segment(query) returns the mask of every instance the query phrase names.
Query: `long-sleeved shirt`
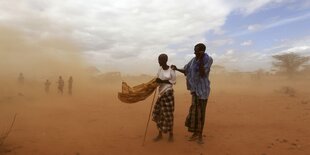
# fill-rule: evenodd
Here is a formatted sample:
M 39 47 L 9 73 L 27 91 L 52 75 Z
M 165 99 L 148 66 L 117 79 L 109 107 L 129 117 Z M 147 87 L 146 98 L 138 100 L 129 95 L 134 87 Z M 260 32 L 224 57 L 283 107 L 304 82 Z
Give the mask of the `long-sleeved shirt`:
M 209 74 L 211 66 L 213 62 L 213 59 L 206 53 L 204 54 L 203 63 L 205 74 L 205 76 L 201 77 L 199 73 L 199 66 L 201 62 L 195 58 L 195 57 L 190 60 L 184 67 L 186 77 L 187 85 L 187 89 L 192 93 L 196 93 L 197 96 L 201 99 L 208 99 L 210 92 L 210 85 Z

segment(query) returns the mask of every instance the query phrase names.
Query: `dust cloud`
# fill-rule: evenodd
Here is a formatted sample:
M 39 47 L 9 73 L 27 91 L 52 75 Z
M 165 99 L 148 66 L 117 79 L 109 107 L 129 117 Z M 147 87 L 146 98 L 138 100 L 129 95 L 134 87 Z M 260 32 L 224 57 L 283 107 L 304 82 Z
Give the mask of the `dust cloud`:
M 27 37 L 20 31 L 5 27 L 0 27 L 0 134 L 10 126 L 13 116 L 17 114 L 16 121 L 9 135 L 0 147 L 0 154 L 32 154 L 95 154 L 174 154 L 178 155 L 199 154 L 309 154 L 310 135 L 309 130 L 310 118 L 309 75 L 300 76 L 292 80 L 269 73 L 259 74 L 255 72 L 224 72 L 218 73 L 215 68 L 211 72 L 211 93 L 208 103 L 204 136 L 206 143 L 201 145 L 187 141 L 189 134 L 184 126 L 184 122 L 191 102 L 190 93 L 186 90 L 185 79 L 183 75 L 177 73 L 177 83 L 174 87 L 175 93 L 175 119 L 174 126 L 175 142 L 168 143 L 165 136 L 162 142 L 155 143 L 151 139 L 157 135 L 156 125 L 151 120 L 148 128 L 145 147 L 141 146 L 152 101 L 152 96 L 144 101 L 134 104 L 121 103 L 117 98 L 117 93 L 120 89 L 122 81 L 126 81 L 131 86 L 152 80 L 153 76 L 147 75 L 140 75 L 124 76 L 118 72 L 101 73 L 95 68 L 90 68 L 81 56 L 79 46 L 68 38 L 31 38 Z M 63 77 L 65 83 L 63 95 L 57 93 L 57 81 L 59 76 Z M 73 79 L 72 96 L 68 92 L 68 80 L 71 75 Z M 47 79 L 51 81 L 49 94 L 44 91 L 44 83 Z M 24 84 L 18 83 L 18 77 L 21 72 L 24 77 Z M 154 65 L 158 65 L 155 61 Z
M 60 38 L 42 37 L 34 36 L 30 37 L 26 35 L 21 31 L 6 27 L 0 27 L 0 55 L 1 59 L 0 64 L 0 79 L 1 95 L 16 93 L 14 94 L 20 93 L 21 94 L 30 93 L 38 89 L 44 90 L 44 81 L 49 80 L 52 84 L 50 86 L 56 88 L 58 77 L 62 76 L 66 83 L 70 76 L 71 76 L 78 81 L 80 86 L 84 86 L 88 85 L 86 82 L 88 73 L 85 69 L 87 65 L 81 56 L 81 52 L 78 45 L 68 38 Z M 22 73 L 24 77 L 24 84 L 21 86 L 18 82 L 19 73 Z

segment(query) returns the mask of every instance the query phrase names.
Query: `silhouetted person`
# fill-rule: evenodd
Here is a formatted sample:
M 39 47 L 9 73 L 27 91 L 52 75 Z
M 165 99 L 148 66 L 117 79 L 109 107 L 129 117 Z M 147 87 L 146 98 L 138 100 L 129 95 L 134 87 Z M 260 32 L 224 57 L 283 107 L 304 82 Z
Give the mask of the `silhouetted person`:
M 44 85 L 45 85 L 45 92 L 48 93 L 49 93 L 49 88 L 51 84 L 52 83 L 48 80 L 47 79 Z
M 24 78 L 23 73 L 20 73 L 18 79 L 18 81 L 19 85 L 23 85 L 24 83 Z
M 63 94 L 64 82 L 64 81 L 60 75 L 57 83 L 58 83 L 58 93 L 59 93 Z
M 213 60 L 206 52 L 205 54 L 206 47 L 204 44 L 200 43 L 194 46 L 194 51 L 195 57 L 190 60 L 184 67 L 183 69 L 179 69 L 175 66 L 171 64 L 171 68 L 183 73 L 186 76 L 187 88 L 190 92 L 192 96 L 192 103 L 188 114 L 186 119 L 185 126 L 188 127 L 188 131 L 194 133 L 189 140 L 191 141 L 196 140 L 199 144 L 203 143 L 203 137 L 202 135 L 204 126 L 206 109 L 208 99 L 210 91 L 210 85 L 209 74 L 210 70 Z
M 71 96 L 72 94 L 72 89 L 73 79 L 71 75 L 68 81 L 68 92 Z

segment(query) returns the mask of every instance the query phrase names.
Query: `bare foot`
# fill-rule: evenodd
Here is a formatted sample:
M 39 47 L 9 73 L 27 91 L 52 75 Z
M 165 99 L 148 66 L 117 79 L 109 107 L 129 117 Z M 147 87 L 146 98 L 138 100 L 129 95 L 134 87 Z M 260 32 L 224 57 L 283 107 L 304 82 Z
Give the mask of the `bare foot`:
M 159 135 L 152 140 L 155 142 L 156 142 L 162 139 L 162 135 Z
M 194 141 L 198 139 L 198 135 L 195 133 L 187 140 L 190 141 Z
M 200 137 L 197 139 L 197 143 L 200 144 L 204 144 L 204 142 L 202 137 Z

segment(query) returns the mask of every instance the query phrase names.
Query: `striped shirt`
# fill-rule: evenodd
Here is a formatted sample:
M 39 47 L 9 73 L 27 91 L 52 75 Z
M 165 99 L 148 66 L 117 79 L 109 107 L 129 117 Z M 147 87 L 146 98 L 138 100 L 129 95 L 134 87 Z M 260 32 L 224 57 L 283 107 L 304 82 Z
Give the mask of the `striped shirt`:
M 195 57 L 190 60 L 189 63 L 184 66 L 185 73 L 187 84 L 187 89 L 192 93 L 194 93 L 194 91 L 199 98 L 200 99 L 208 99 L 208 97 L 210 93 L 210 85 L 209 74 L 211 66 L 213 62 L 213 60 L 206 52 L 203 59 L 203 60 L 205 72 L 205 76 L 203 77 L 202 78 L 199 74 L 199 65 L 200 61 L 195 59 Z

